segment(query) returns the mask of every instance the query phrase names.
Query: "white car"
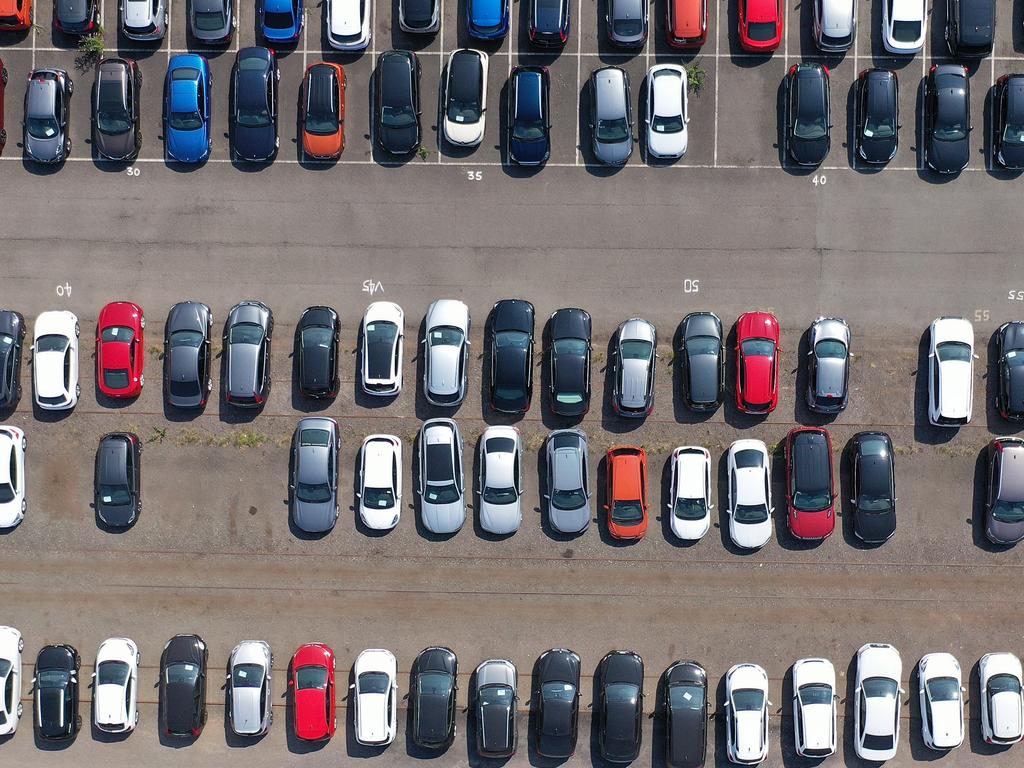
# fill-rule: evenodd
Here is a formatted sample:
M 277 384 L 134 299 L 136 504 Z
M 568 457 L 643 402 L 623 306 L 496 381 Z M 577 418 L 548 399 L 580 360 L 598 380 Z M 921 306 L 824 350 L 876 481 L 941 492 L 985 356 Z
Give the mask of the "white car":
M 455 420 L 436 418 L 423 423 L 418 440 L 420 508 L 424 527 L 434 534 L 452 534 L 458 531 L 465 521 L 466 509 L 463 458 L 463 440 Z
M 857 0 L 814 0 L 812 33 L 816 46 L 824 52 L 841 52 L 850 49 L 855 41 L 857 22 Z
M 25 454 L 27 447 L 27 441 L 23 431 L 15 426 L 0 426 L 0 528 L 9 528 L 18 524 L 23 520 L 27 507 L 27 501 L 25 495 Z
M 940 317 L 930 325 L 929 368 L 929 420 L 932 425 L 954 427 L 969 423 L 972 415 L 973 389 L 974 335 L 971 323 L 964 318 L 950 317 Z
M 361 348 L 361 385 L 364 392 L 370 395 L 387 397 L 400 394 L 403 382 L 404 311 L 397 303 L 381 301 L 370 304 L 363 317 Z
M 853 706 L 855 716 L 854 745 L 857 756 L 863 760 L 884 761 L 894 758 L 897 752 L 900 722 L 901 696 L 904 692 L 900 684 L 902 676 L 902 662 L 899 653 L 891 644 L 868 643 L 857 651 L 856 664 L 855 702 Z
M 923 49 L 926 31 L 927 0 L 882 0 L 882 34 L 884 49 L 895 54 L 915 54 Z
M 797 661 L 793 667 L 793 718 L 796 753 L 803 757 L 820 759 L 835 753 L 837 741 L 837 712 L 836 675 L 834 667 L 829 660 L 821 658 L 805 658 Z
M 665 159 L 681 158 L 688 148 L 688 121 L 687 74 L 682 66 L 671 64 L 661 64 L 650 68 L 647 75 L 647 113 L 645 117 L 647 128 L 647 151 L 650 156 Z
M 369 649 L 361 652 L 357 658 L 354 667 L 354 716 L 356 740 L 362 745 L 388 745 L 395 739 L 397 721 L 397 661 L 390 651 L 382 649 Z
M 227 680 L 227 690 L 229 725 L 236 735 L 251 737 L 265 734 L 269 729 L 273 719 L 272 706 L 272 682 L 273 656 L 269 644 L 264 641 L 249 640 L 236 644 L 229 657 Z
M 478 465 L 479 519 L 482 529 L 495 535 L 506 535 L 517 531 L 522 519 L 521 497 L 522 493 L 522 448 L 519 432 L 516 428 L 508 426 L 491 426 L 486 429 L 480 439 Z
M 753 439 L 736 440 L 730 447 L 727 456 L 729 484 L 729 533 L 732 540 L 737 546 L 746 549 L 756 549 L 762 547 L 770 540 L 772 532 L 772 520 L 770 459 L 766 446 L 762 441 Z
M 946 751 L 959 747 L 963 743 L 965 731 L 962 674 L 958 661 L 950 653 L 930 653 L 922 657 L 918 666 L 919 693 L 922 716 L 922 734 L 925 745 L 933 750 Z
M 461 403 L 465 396 L 467 384 L 466 375 L 469 341 L 470 317 L 468 307 L 459 300 L 442 299 L 433 302 L 428 309 L 425 321 L 425 336 L 422 343 L 426 346 L 424 368 L 424 397 L 432 404 L 442 406 L 453 406 Z
M 139 714 L 137 706 L 138 688 L 138 672 L 141 656 L 137 646 L 130 638 L 115 637 L 102 642 L 97 653 L 93 677 L 93 726 L 99 730 L 110 733 L 124 733 L 133 731 L 138 722 Z
M 484 136 L 486 117 L 488 66 L 488 55 L 481 51 L 466 48 L 453 51 L 450 55 L 446 69 L 442 96 L 443 112 L 442 128 L 444 137 L 449 143 L 462 147 L 473 147 L 479 145 Z
M 373 3 L 368 0 L 327 0 L 327 39 L 332 48 L 345 51 L 357 51 L 365 49 L 369 45 L 371 34 L 371 19 Z
M 1024 735 L 1024 698 L 1022 694 L 1022 664 L 1017 656 L 1008 652 L 995 652 L 984 655 L 979 662 L 979 679 L 981 698 L 981 730 L 984 741 L 989 744 L 1009 745 L 1020 741 Z
M 16 628 L 0 625 L 0 736 L 9 736 L 16 732 L 23 710 L 21 701 L 22 663 L 22 652 L 25 644 L 22 635 Z
M 683 541 L 695 541 L 700 539 L 708 532 L 711 521 L 710 512 L 713 507 L 711 500 L 711 461 L 709 452 L 700 446 L 679 446 L 673 452 L 671 458 L 670 502 L 667 506 L 671 517 L 671 531 Z
M 35 403 L 43 410 L 68 410 L 76 405 L 80 394 L 79 375 L 79 337 L 80 329 L 77 317 L 72 312 L 56 310 L 40 313 L 35 322 L 33 348 L 33 378 Z
M 772 705 L 768 698 L 768 678 L 764 669 L 756 664 L 743 663 L 735 665 L 729 669 L 725 679 L 726 697 L 724 704 L 726 709 L 727 755 L 730 762 L 747 765 L 757 764 L 764 760 L 768 752 L 768 706 Z
M 400 519 L 402 499 L 402 442 L 398 437 L 384 434 L 372 434 L 363 441 L 360 453 L 359 489 L 358 494 L 360 519 L 366 527 L 375 530 L 387 530 L 395 527 Z

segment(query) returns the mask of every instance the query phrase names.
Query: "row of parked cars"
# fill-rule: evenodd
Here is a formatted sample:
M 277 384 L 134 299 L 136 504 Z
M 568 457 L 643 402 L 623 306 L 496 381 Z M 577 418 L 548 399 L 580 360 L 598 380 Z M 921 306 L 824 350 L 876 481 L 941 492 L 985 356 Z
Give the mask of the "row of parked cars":
M 854 687 L 854 748 L 860 759 L 881 761 L 895 758 L 899 742 L 903 670 L 900 654 L 891 644 L 867 643 L 857 651 Z M 534 665 L 528 703 L 533 747 L 542 757 L 566 759 L 576 751 L 579 729 L 581 658 L 570 649 L 556 648 L 543 652 Z M 644 660 L 632 650 L 613 650 L 602 658 L 595 672 L 597 743 L 601 757 L 616 764 L 636 760 L 643 742 Z M 665 759 L 672 768 L 698 768 L 705 764 L 709 721 L 712 717 L 707 671 L 697 661 L 679 660 L 662 673 L 655 712 L 665 718 Z M 208 649 L 201 636 L 177 635 L 166 644 L 160 660 L 159 717 L 161 733 L 170 738 L 198 738 L 207 719 Z M 408 697 L 413 742 L 422 749 L 444 751 L 454 742 L 457 728 L 458 658 L 450 648 L 435 646 L 424 649 L 412 664 Z M 840 694 L 834 665 L 825 658 L 804 658 L 792 665 L 792 718 L 796 752 L 803 757 L 820 759 L 836 753 Z M 471 678 L 470 706 L 477 753 L 483 757 L 508 757 L 518 749 L 518 673 L 513 661 L 491 658 L 477 666 Z M 769 752 L 769 679 L 764 669 L 755 663 L 739 663 L 728 669 L 720 715 L 725 720 L 726 750 L 730 762 L 747 765 L 761 763 Z M 312 741 L 328 740 L 336 733 L 336 658 L 330 646 L 312 642 L 297 649 L 286 670 L 295 738 Z M 225 679 L 225 710 L 228 727 L 239 737 L 257 737 L 268 732 L 273 722 L 273 655 L 268 642 L 252 640 L 240 643 L 230 652 Z M 396 657 L 386 649 L 367 649 L 356 657 L 349 686 L 356 742 L 384 747 L 395 741 L 399 705 Z M 961 746 L 966 733 L 962 668 L 952 654 L 939 652 L 924 655 L 916 667 L 923 742 L 930 749 L 944 753 Z M 38 653 L 32 682 L 36 736 L 45 741 L 73 739 L 79 728 L 79 653 L 73 646 L 45 645 Z M 129 638 L 109 638 L 100 645 L 92 674 L 93 726 L 101 732 L 128 734 L 138 725 L 139 649 Z M 1024 716 L 1021 661 L 1009 651 L 984 654 L 979 663 L 982 736 L 986 743 L 1008 746 L 1021 740 Z M 23 638 L 18 629 L 0 626 L 0 734 L 15 734 L 22 712 L 20 699 Z

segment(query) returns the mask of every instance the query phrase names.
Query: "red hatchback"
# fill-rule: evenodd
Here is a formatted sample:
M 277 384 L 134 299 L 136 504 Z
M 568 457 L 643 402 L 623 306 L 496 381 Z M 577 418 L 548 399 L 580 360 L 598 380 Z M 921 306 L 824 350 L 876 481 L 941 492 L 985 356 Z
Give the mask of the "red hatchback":
M 738 0 L 738 20 L 740 44 L 745 51 L 752 53 L 769 54 L 776 50 L 781 43 L 784 26 L 784 0 Z
M 780 333 L 779 324 L 774 315 L 766 312 L 749 312 L 741 315 L 737 322 L 737 406 L 740 411 L 753 414 L 768 414 L 776 408 L 778 401 L 778 360 Z
M 810 427 L 798 427 L 789 432 L 786 439 L 787 485 L 787 506 L 790 531 L 796 538 L 814 540 L 822 539 L 833 533 L 835 522 L 834 502 L 836 497 L 833 474 L 832 444 L 828 433 L 825 429 Z
M 145 355 L 144 338 L 145 319 L 141 307 L 131 302 L 114 302 L 107 305 L 101 310 L 97 324 L 96 342 L 97 378 L 99 389 L 104 395 L 114 398 L 129 398 L 138 396 L 141 392 L 144 382 L 143 372 Z
M 326 740 L 334 735 L 336 726 L 335 681 L 335 657 L 331 648 L 322 643 L 310 643 L 301 646 L 293 656 L 290 667 L 291 671 L 289 682 L 293 700 L 295 736 L 304 740 Z
M 645 535 L 648 524 L 648 517 L 646 493 L 647 456 L 645 450 L 638 446 L 616 446 L 608 451 L 606 457 L 607 491 L 605 508 L 608 513 L 608 528 L 612 537 L 622 540 L 638 540 Z

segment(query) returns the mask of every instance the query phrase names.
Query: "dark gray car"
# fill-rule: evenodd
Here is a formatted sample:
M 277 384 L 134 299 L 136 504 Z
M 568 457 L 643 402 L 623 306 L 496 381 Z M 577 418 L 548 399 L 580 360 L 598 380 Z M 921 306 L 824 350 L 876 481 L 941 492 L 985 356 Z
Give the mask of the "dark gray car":
M 16 404 L 21 397 L 22 391 L 20 380 L 23 343 L 26 332 L 26 325 L 23 315 L 13 310 L 0 309 L 0 409 L 7 409 Z
M 637 48 L 643 46 L 646 40 L 648 31 L 648 0 L 608 0 L 608 8 L 606 16 L 607 29 L 609 40 L 614 44 L 621 47 Z
M 1024 438 L 999 438 L 990 442 L 987 451 L 988 458 L 985 531 L 989 540 L 997 544 L 1012 544 L 1024 539 Z
M 681 362 L 683 374 L 683 396 L 687 406 L 693 411 L 712 411 L 721 404 L 724 390 L 725 367 L 724 340 L 721 321 L 715 314 L 708 312 L 695 312 L 687 315 L 683 320 L 681 336 L 682 346 Z
M 140 461 L 142 447 L 138 436 L 130 432 L 116 432 L 105 435 L 100 439 L 95 462 L 94 485 L 94 505 L 97 516 L 106 526 L 124 527 L 134 524 L 141 512 Z
M 263 303 L 256 301 L 244 301 L 232 308 L 227 318 L 223 340 L 224 394 L 227 402 L 238 407 L 247 408 L 257 408 L 264 404 L 271 388 L 270 363 L 271 339 L 273 328 L 273 316 L 271 310 Z
M 211 361 L 211 333 L 213 322 L 212 312 L 206 304 L 193 301 L 185 301 L 174 305 L 169 312 L 164 331 L 164 380 L 166 401 L 169 405 L 179 408 L 204 408 L 212 386 Z
M 76 36 L 83 36 L 95 31 L 100 20 L 100 3 L 96 0 L 54 0 L 53 19 L 54 28 L 67 35 Z
M 294 525 L 304 531 L 311 533 L 322 533 L 332 529 L 338 516 L 337 486 L 338 476 L 339 431 L 336 420 L 324 417 L 309 417 L 300 420 L 293 435 L 291 462 L 291 476 L 289 484 L 291 514 Z
M 189 17 L 191 34 L 196 40 L 209 44 L 226 43 L 230 41 L 235 24 L 232 0 L 191 0 Z
M 104 58 L 97 63 L 92 112 L 94 146 L 101 156 L 116 161 L 130 161 L 136 158 L 142 144 L 139 107 L 142 76 L 135 60 L 119 58 Z
M 594 70 L 590 78 L 590 102 L 589 125 L 592 136 L 592 151 L 598 161 L 608 165 L 625 165 L 633 151 L 633 122 L 628 74 L 620 67 L 608 66 Z
M 73 92 L 73 82 L 65 69 L 37 69 L 32 71 L 28 81 L 24 105 L 23 142 L 26 154 L 30 159 L 44 163 L 60 163 L 70 154 L 72 144 L 68 131 L 71 96 Z
M 846 408 L 848 397 L 848 381 L 849 377 L 851 333 L 848 324 L 841 318 L 820 317 L 812 324 L 809 333 L 807 406 L 813 411 L 821 413 L 837 413 Z

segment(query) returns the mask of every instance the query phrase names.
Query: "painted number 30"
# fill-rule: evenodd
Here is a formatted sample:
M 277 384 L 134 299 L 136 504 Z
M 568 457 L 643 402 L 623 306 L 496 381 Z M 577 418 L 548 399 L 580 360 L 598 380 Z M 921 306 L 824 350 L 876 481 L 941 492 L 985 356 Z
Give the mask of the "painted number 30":
M 126 169 L 126 175 L 130 177 L 140 177 L 140 169 L 133 166 L 131 166 Z

